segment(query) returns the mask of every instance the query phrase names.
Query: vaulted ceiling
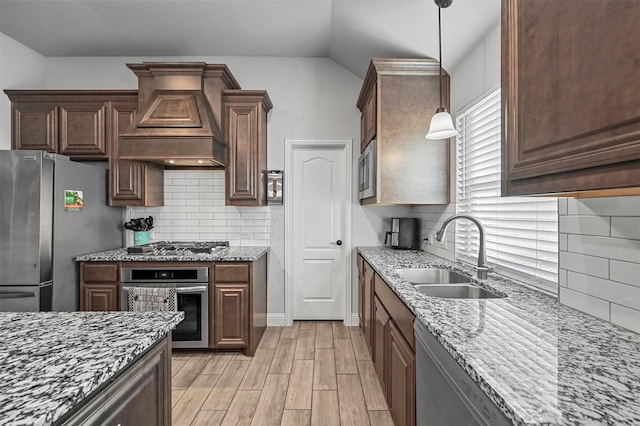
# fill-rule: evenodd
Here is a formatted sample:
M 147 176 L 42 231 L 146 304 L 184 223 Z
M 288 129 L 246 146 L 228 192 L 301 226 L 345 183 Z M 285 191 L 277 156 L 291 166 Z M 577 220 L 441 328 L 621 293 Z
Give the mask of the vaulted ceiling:
M 0 0 L 0 31 L 45 56 L 243 56 L 330 57 L 358 76 L 363 77 L 371 57 L 438 57 L 437 7 L 432 0 L 139 0 Z M 442 11 L 443 33 L 443 65 L 450 69 L 492 28 L 500 23 L 500 0 L 455 0 L 452 6 Z

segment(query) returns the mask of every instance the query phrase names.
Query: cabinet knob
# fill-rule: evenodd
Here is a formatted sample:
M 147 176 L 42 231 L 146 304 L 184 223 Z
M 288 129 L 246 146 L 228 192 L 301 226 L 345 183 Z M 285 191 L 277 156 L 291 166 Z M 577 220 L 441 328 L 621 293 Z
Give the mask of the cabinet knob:
M 337 240 L 336 243 L 339 247 L 340 246 L 342 245 L 342 241 L 341 240 Z

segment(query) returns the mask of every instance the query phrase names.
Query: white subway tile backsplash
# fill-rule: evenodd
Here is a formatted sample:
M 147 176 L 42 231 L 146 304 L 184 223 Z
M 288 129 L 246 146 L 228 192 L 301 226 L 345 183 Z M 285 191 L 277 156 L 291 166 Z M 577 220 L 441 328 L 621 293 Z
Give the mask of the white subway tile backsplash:
M 640 246 L 640 240 L 632 240 L 617 238 L 611 238 L 595 236 L 568 235 L 568 251 L 572 252 L 625 261 L 634 262 L 639 262 Z
M 640 216 L 640 196 L 622 196 L 618 197 L 584 198 L 577 199 L 568 198 L 568 215 L 587 215 L 610 216 Z
M 567 287 L 567 279 L 568 271 L 564 269 L 559 269 L 558 280 L 559 280 L 558 284 L 563 287 Z
M 584 235 L 605 236 L 610 236 L 610 217 L 592 216 L 560 216 L 558 226 L 559 232 L 563 233 Z
M 558 245 L 559 251 L 567 251 L 568 249 L 568 235 L 566 234 L 561 233 L 559 234 Z
M 270 207 L 239 207 L 225 205 L 225 191 L 224 170 L 201 170 L 187 171 L 165 170 L 165 207 L 130 207 L 129 217 L 154 216 L 155 226 L 151 236 L 151 240 L 229 240 L 231 245 L 270 245 L 271 234 Z
M 638 217 L 611 217 L 611 236 L 614 237 L 640 240 L 640 212 L 638 212 Z M 640 263 L 640 251 L 638 254 Z
M 640 309 L 640 287 L 633 286 L 619 283 L 569 271 L 568 276 L 568 287 L 575 291 L 622 305 L 634 309 Z
M 559 287 L 559 299 L 561 303 L 570 307 L 600 318 L 609 322 L 610 316 L 610 302 L 590 296 L 589 295 L 574 291 L 564 287 Z
M 560 252 L 559 257 L 559 262 L 563 269 L 603 278 L 609 278 L 609 259 L 568 252 Z
M 640 286 L 640 263 L 624 262 L 619 261 L 615 260 L 611 260 L 610 269 L 610 276 L 611 280 L 628 284 L 636 286 Z
M 615 304 L 611 304 L 611 322 L 618 325 L 634 331 L 640 333 L 640 310 L 631 309 L 626 307 Z

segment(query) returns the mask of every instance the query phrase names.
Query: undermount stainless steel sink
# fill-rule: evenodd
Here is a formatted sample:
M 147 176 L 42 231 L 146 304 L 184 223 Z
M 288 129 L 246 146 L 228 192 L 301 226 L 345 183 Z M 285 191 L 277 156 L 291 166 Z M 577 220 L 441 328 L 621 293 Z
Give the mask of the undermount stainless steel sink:
M 450 270 L 442 268 L 407 268 L 405 269 L 395 269 L 395 272 L 401 277 L 413 285 L 420 292 L 428 296 L 444 298 L 471 299 L 500 298 L 504 297 L 480 287 L 469 284 L 471 280 L 470 278 Z
M 420 284 L 422 285 L 414 285 L 418 291 L 428 296 L 434 297 L 445 298 L 468 299 L 502 298 L 503 296 L 494 293 L 479 287 L 471 285 L 460 284 L 430 285 Z
M 423 284 L 439 284 L 462 283 L 467 283 L 472 282 L 470 278 L 444 268 L 408 268 L 406 269 L 395 269 L 395 272 L 401 277 L 412 284 L 416 285 Z

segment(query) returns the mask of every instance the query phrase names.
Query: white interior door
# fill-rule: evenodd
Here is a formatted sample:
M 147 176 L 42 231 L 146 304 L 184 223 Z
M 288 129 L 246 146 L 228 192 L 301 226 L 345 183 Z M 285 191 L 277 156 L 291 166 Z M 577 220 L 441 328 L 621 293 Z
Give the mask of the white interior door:
M 318 144 L 310 146 L 292 146 L 290 179 L 288 181 L 291 207 L 290 211 L 291 233 L 288 243 L 292 246 L 291 258 L 292 262 L 291 287 L 293 298 L 293 320 L 306 320 L 344 319 L 348 280 L 347 269 L 348 247 L 347 222 L 350 187 L 348 183 L 348 145 L 340 144 Z

